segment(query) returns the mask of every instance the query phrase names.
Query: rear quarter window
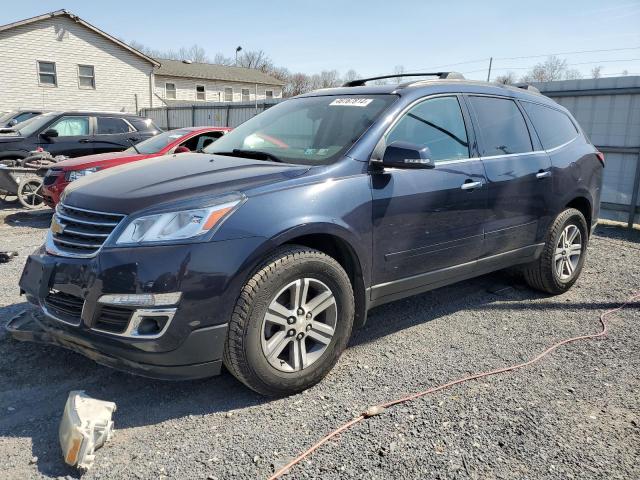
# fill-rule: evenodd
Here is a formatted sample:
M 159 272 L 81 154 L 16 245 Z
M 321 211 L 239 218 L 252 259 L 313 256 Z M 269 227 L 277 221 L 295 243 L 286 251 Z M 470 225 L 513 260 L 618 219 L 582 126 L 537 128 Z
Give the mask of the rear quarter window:
M 564 144 L 572 140 L 577 137 L 578 133 L 577 129 L 571 120 L 565 113 L 546 106 L 525 101 L 520 102 L 531 120 L 543 146 L 547 150 Z
M 528 129 L 523 116 L 515 102 L 510 99 L 494 97 L 470 96 L 469 100 L 475 114 L 481 139 L 480 152 L 482 156 L 496 156 L 501 155 L 523 153 L 532 151 L 532 145 Z

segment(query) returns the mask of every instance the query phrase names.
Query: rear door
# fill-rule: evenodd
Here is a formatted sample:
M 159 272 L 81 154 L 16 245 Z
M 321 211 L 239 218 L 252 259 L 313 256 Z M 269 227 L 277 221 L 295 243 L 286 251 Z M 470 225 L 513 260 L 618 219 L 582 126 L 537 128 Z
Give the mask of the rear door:
M 120 151 L 128 148 L 139 140 L 137 135 L 133 126 L 123 118 L 120 117 L 99 115 L 95 117 L 96 125 L 93 140 L 94 149 L 95 153 L 102 153 L 114 151 Z
M 487 206 L 487 190 L 481 161 L 470 154 L 472 131 L 467 126 L 470 121 L 456 94 L 430 97 L 419 102 L 405 112 L 384 137 L 386 146 L 397 140 L 430 147 L 435 165 L 434 169 L 386 169 L 382 172 L 371 172 L 373 204 L 373 243 L 374 283 L 378 285 L 372 289 L 372 299 L 391 296 L 404 291 L 422 288 L 460 273 L 459 269 L 452 270 L 447 267 L 465 264 L 472 268 L 471 262 L 481 253 L 484 224 Z
M 481 95 L 468 95 L 466 98 L 472 112 L 478 138 L 478 147 L 487 177 L 488 199 L 490 212 L 485 224 L 485 237 L 483 257 L 515 250 L 535 244 L 541 237 L 541 232 L 546 226 L 551 210 L 552 193 L 551 172 L 551 163 L 548 155 L 541 147 L 527 118 L 523 114 L 517 102 L 510 98 Z
M 59 155 L 65 155 L 71 157 L 77 157 L 87 155 L 94 153 L 93 146 L 91 139 L 91 120 L 89 116 L 85 115 L 70 115 L 61 117 L 45 128 L 41 134 L 46 130 L 57 130 L 58 136 L 46 138 L 39 136 L 39 145 L 54 156 Z

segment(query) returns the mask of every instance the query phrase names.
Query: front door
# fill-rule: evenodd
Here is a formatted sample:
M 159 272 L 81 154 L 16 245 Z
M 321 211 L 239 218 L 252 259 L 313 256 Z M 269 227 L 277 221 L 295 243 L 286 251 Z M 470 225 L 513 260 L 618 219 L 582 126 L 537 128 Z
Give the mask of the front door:
M 53 129 L 58 133 L 58 137 L 52 137 L 44 138 L 40 136 L 39 143 L 43 148 L 54 156 L 59 155 L 63 155 L 71 157 L 77 157 L 87 155 L 94 153 L 91 138 L 90 117 L 79 115 L 77 116 L 64 116 L 45 128 L 44 131 Z
M 485 248 L 482 256 L 488 256 L 530 247 L 543 235 L 539 230 L 546 227 L 552 198 L 551 163 L 548 154 L 540 147 L 539 142 L 515 101 L 508 98 L 470 95 L 467 98 L 474 116 L 478 134 L 478 144 L 487 177 L 490 214 L 485 227 Z
M 483 225 L 487 211 L 487 193 L 481 160 L 470 158 L 469 137 L 466 125 L 469 121 L 456 95 L 430 97 L 415 105 L 402 115 L 385 137 L 385 144 L 402 141 L 429 146 L 436 168 L 422 170 L 386 169 L 382 172 L 371 174 L 373 203 L 373 260 L 374 266 L 372 299 L 392 296 L 403 291 L 425 289 L 425 285 L 434 284 L 458 274 L 468 274 L 464 267 L 466 263 L 470 270 L 481 251 L 483 240 Z

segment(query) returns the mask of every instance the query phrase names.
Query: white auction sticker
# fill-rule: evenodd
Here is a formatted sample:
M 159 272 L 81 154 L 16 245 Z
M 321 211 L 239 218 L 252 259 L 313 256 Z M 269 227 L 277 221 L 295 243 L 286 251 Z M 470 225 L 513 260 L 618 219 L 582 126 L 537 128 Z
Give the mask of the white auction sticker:
M 348 106 L 365 107 L 371 103 L 374 99 L 360 98 L 338 98 L 333 101 L 328 105 L 333 106 Z

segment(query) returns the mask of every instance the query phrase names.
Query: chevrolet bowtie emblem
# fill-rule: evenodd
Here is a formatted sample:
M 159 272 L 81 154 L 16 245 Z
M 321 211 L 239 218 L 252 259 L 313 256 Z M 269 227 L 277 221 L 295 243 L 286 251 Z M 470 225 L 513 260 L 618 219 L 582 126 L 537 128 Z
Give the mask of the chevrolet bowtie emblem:
M 55 215 L 52 218 L 52 220 L 50 228 L 51 232 L 55 234 L 61 234 L 64 232 L 65 226 L 64 224 L 59 223 Z

